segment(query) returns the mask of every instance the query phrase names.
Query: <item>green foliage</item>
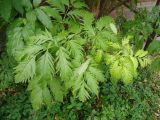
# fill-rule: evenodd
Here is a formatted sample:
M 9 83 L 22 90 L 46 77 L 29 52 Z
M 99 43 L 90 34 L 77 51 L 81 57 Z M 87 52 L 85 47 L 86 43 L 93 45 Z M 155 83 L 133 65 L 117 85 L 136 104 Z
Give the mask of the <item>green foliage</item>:
M 138 13 L 139 14 L 136 14 L 134 19 L 123 23 L 121 26 L 122 32 L 126 35 L 131 35 L 133 36 L 133 40 L 131 42 L 133 45 L 135 51 L 142 48 L 144 49 L 145 45 L 148 44 L 149 44 L 149 47 L 147 48 L 148 54 L 150 57 L 151 61 L 148 61 L 148 60 L 144 58 L 141 60 L 139 60 L 140 56 L 138 58 L 139 64 L 140 62 L 141 67 L 145 67 L 146 65 L 147 64 L 152 62 L 151 67 L 150 65 L 150 70 L 154 72 L 155 71 L 159 71 L 159 64 L 160 66 L 159 58 L 159 54 L 160 52 L 159 47 L 160 43 L 157 37 L 160 35 L 159 32 L 160 25 L 159 16 L 159 7 L 155 6 L 156 7 L 153 7 L 151 11 L 148 11 L 144 9 L 140 9 Z M 147 43 L 147 40 L 151 39 L 151 43 Z M 141 49 L 137 54 L 142 53 Z M 147 52 L 144 52 L 144 54 L 147 54 Z M 153 35 L 156 34 L 156 36 Z M 143 31 L 142 29 L 143 27 Z
M 159 114 L 159 108 L 160 86 L 158 73 L 155 73 L 155 69 L 159 70 L 160 66 L 159 53 L 159 42 L 154 40 L 145 52 L 142 47 L 145 41 L 154 30 L 159 35 L 159 8 L 154 8 L 151 12 L 141 11 L 142 13 L 137 14 L 135 20 L 124 22 L 121 27 L 116 25 L 114 20 L 108 16 L 101 17 L 96 19 L 93 14 L 87 11 L 87 6 L 82 0 L 0 0 L 0 30 L 6 31 L 6 35 L 7 39 L 5 45 L 6 49 L 1 51 L 8 51 L 0 54 L 0 113 L 1 119 L 14 120 L 54 120 L 77 120 L 81 119 L 90 120 L 94 119 L 99 120 L 147 120 L 160 119 L 155 115 Z M 156 22 L 158 29 L 153 29 L 152 25 Z M 4 29 L 5 26 L 8 30 Z
M 131 20 L 130 20 L 126 22 L 122 25 L 122 30 L 124 33 L 125 34 L 134 36 L 133 40 L 134 38 L 133 44 L 135 44 L 135 49 L 139 49 L 143 48 L 145 44 L 143 43 L 147 40 L 151 33 L 155 31 L 158 35 L 159 34 L 158 31 L 160 27 L 159 14 L 159 10 L 160 8 L 158 7 L 152 7 L 154 8 L 150 11 L 145 10 L 147 9 L 143 9 L 139 10 L 138 14 L 136 14 L 135 19 Z M 157 27 L 158 28 L 154 28 L 155 24 Z M 142 29 L 143 27 L 143 31 Z
M 117 83 L 120 79 L 126 85 L 132 82 L 137 75 L 138 64 L 144 67 L 149 64 L 149 60 L 145 51 L 140 50 L 135 53 L 131 45 L 128 37 L 122 37 L 116 28 L 114 21 L 111 17 L 106 16 L 96 20 L 93 14 L 85 10 L 86 6 L 84 3 L 78 0 L 62 0 L 58 1 L 54 0 L 49 0 L 41 6 L 42 2 L 38 0 L 30 1 L 23 0 L 23 5 L 25 9 L 24 15 L 14 20 L 9 26 L 7 30 L 7 48 L 8 54 L 16 59 L 17 63 L 16 67 L 14 68 L 15 80 L 16 83 L 24 82 L 28 84 L 28 89 L 31 93 L 30 98 L 33 107 L 36 111 L 44 104 L 50 106 L 53 101 L 62 102 L 67 96 L 71 97 L 73 96 L 75 100 L 79 100 L 84 102 L 90 98 L 99 96 L 100 86 L 99 88 L 99 83 L 106 82 L 106 78 L 104 70 L 102 66 L 103 64 L 105 68 L 109 67 L 109 71 L 112 78 L 112 82 Z
M 29 79 L 33 78 L 33 77 L 35 73 L 35 58 L 32 58 L 29 60 L 21 62 L 18 66 L 15 67 L 15 72 L 16 74 L 15 79 L 16 83 L 23 81 L 25 82 L 25 80 L 29 80 Z
M 14 17 L 18 14 L 19 14 L 23 15 L 24 13 L 24 11 L 29 11 L 32 7 L 31 1 L 29 0 L 0 0 L 0 17 L 2 17 L 6 22 L 10 22 L 10 20 L 14 19 Z
M 29 95 L 25 92 L 23 91 L 25 90 L 21 88 L 23 87 L 18 86 L 18 89 L 13 88 L 15 87 L 11 87 L 5 92 L 1 92 L 0 99 L 1 99 L 0 102 L 1 107 L 0 112 L 1 119 L 18 120 L 22 119 L 26 117 L 28 117 L 28 116 L 31 110 L 33 112 L 31 109 L 31 106 L 29 101 L 27 97 Z M 16 90 L 20 90 L 22 92 L 17 92 Z
M 72 96 L 70 99 L 65 99 L 64 103 L 53 102 L 51 106 L 43 107 L 39 110 L 35 111 L 33 110 L 28 97 L 29 93 L 25 91 L 26 87 L 21 84 L 13 86 L 6 91 L 1 93 L 0 100 L 1 109 L 0 110 L 0 115 L 2 119 L 17 120 L 22 119 L 26 120 L 35 119 L 41 120 L 48 119 L 74 120 L 78 120 L 81 118 L 88 120 L 93 119 L 103 120 L 109 119 L 107 120 L 112 120 L 116 119 L 121 120 L 121 119 L 126 120 L 130 119 L 135 120 L 147 120 L 160 119 L 154 113 L 158 114 L 159 107 L 158 106 L 158 101 L 160 94 L 160 90 L 159 88 L 160 84 L 158 76 L 153 77 L 151 71 L 144 70 L 138 75 L 137 80 L 132 85 L 125 86 L 120 83 L 114 86 L 109 79 L 105 84 L 101 85 L 100 93 L 98 98 L 93 97 L 88 101 L 83 103 L 75 100 Z
M 98 82 L 100 81 L 104 81 L 104 76 L 100 70 L 93 66 L 90 62 L 91 60 L 89 59 L 78 68 L 76 68 L 76 69 L 73 76 L 75 77 L 72 77 L 76 80 L 73 81 L 73 95 L 78 96 L 80 100 L 84 102 L 84 101 L 90 97 L 89 93 L 88 92 L 89 90 L 92 94 L 93 93 L 98 96 Z
M 12 67 L 13 69 L 15 62 L 13 58 L 9 58 L 11 57 L 5 55 L 6 53 L 5 51 L 0 57 L 0 91 L 4 90 L 14 83 L 14 78 L 13 71 Z
M 6 20 L 7 21 L 10 17 L 12 5 L 11 7 L 11 0 L 1 0 L 0 3 L 0 14 L 2 18 L 3 16 L 4 20 Z
M 147 59 L 147 52 L 142 50 L 137 51 L 134 55 L 134 53 L 131 46 L 129 44 L 129 37 L 123 39 L 121 44 L 110 42 L 108 44 L 108 53 L 106 55 L 106 64 L 110 65 L 110 70 L 111 76 L 113 80 L 113 83 L 117 83 L 119 79 L 120 80 L 121 80 L 126 84 L 128 84 L 132 82 L 134 77 L 135 79 L 137 76 L 137 72 L 138 64 L 142 65 L 141 66 L 141 67 L 145 67 L 146 65 L 150 64 L 150 61 L 148 57 Z
M 103 104 L 101 113 L 97 112 L 99 118 L 103 120 L 104 119 L 112 120 L 115 119 L 121 119 L 125 120 L 130 119 L 135 120 L 137 119 L 142 120 L 147 119 L 145 120 L 158 119 L 154 114 L 157 112 L 158 106 L 157 108 L 158 104 L 157 101 L 159 97 L 159 92 L 158 94 L 159 88 L 158 90 L 159 83 L 158 78 L 155 78 L 151 77 L 153 73 L 150 72 L 146 70 L 145 70 L 137 77 L 138 81 L 134 82 L 132 85 L 124 86 L 120 84 L 112 86 L 113 85 L 106 84 L 102 91 L 102 96 L 101 100 L 105 103 L 101 103 Z M 110 89 L 106 89 L 109 87 L 110 85 Z M 157 84 L 157 86 L 155 86 L 153 85 Z

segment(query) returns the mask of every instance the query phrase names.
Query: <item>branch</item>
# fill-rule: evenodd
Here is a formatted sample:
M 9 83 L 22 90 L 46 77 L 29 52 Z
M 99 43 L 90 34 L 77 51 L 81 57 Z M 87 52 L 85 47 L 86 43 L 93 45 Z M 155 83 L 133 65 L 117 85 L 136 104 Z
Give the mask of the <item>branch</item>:
M 150 34 L 144 47 L 144 50 L 146 50 L 149 46 L 156 36 L 156 32 L 155 31 Z M 154 24 L 153 26 L 154 30 L 156 28 L 155 25 L 157 24 Z
M 159 6 L 160 4 L 160 0 L 157 0 L 156 5 L 154 6 Z
M 109 7 L 108 2 L 110 1 L 111 3 L 115 3 L 117 0 L 114 0 L 113 1 L 109 0 L 99 0 L 100 2 L 100 10 L 98 16 L 99 19 L 103 14 L 104 16 L 104 11 L 106 15 L 107 14 L 108 14 L 115 10 L 116 8 L 122 6 L 124 3 L 129 2 L 131 1 L 129 0 L 122 0 L 121 2 L 117 1 L 119 2 L 116 2 L 117 3 L 113 5 L 110 5 Z M 109 9 L 106 10 L 105 7 L 106 9 L 106 5 L 108 9 L 109 8 Z M 93 1 L 94 0 L 92 0 L 92 1 Z
M 149 36 L 144 47 L 144 50 L 146 50 L 154 39 L 157 35 L 155 31 L 153 31 Z M 157 29 L 158 27 L 158 25 L 156 24 L 158 20 L 158 18 L 153 25 L 153 29 Z M 159 6 L 160 4 L 160 0 L 157 0 L 156 5 L 154 6 Z M 160 13 L 159 11 L 159 15 L 160 17 Z

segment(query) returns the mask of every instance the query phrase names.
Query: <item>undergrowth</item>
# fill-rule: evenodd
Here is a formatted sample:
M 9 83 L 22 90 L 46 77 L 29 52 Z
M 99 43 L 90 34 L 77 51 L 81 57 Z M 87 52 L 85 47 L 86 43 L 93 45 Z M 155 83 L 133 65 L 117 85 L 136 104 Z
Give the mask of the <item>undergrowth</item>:
M 63 103 L 53 102 L 51 106 L 46 107 L 44 106 L 41 110 L 35 111 L 33 110 L 28 96 L 30 94 L 25 90 L 26 86 L 22 85 L 17 85 L 10 88 L 9 87 L 7 91 L 1 92 L 0 100 L 1 98 L 0 105 L 1 106 L 0 113 L 1 119 L 16 120 L 49 120 L 53 119 L 58 120 L 89 120 L 93 119 L 102 120 L 129 120 L 127 119 L 134 120 L 150 120 L 159 119 L 159 114 L 160 106 L 159 108 L 160 86 L 160 81 L 158 80 L 158 76 L 150 77 L 152 75 L 145 69 L 138 78 L 138 80 L 131 85 L 126 86 L 121 83 L 117 84 L 118 85 L 113 85 L 109 79 L 107 83 L 101 84 L 100 97 L 95 99 L 94 98 L 90 99 L 87 103 L 83 103 L 76 101 L 72 98 L 65 99 Z

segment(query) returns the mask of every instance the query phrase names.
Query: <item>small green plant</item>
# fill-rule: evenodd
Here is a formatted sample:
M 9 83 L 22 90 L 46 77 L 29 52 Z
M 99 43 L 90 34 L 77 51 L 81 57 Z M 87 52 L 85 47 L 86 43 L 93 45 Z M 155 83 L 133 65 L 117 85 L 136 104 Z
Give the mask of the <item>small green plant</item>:
M 110 65 L 110 73 L 114 83 L 117 83 L 118 80 L 122 80 L 125 84 L 128 84 L 133 81 L 133 79 L 137 77 L 137 69 L 139 64 L 143 67 L 148 66 L 146 65 L 150 64 L 150 60 L 146 57 L 147 53 L 146 51 L 140 50 L 135 53 L 133 52 L 132 48 L 129 43 L 129 37 L 123 39 L 121 44 L 119 44 L 111 42 L 108 43 L 108 50 L 106 56 L 106 64 Z

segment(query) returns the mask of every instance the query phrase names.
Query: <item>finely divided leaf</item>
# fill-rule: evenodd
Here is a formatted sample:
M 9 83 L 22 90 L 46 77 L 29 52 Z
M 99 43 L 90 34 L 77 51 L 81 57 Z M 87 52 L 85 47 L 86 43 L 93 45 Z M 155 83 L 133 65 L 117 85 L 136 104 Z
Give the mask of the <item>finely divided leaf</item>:
M 107 16 L 103 17 L 101 17 L 96 23 L 96 28 L 98 28 L 98 30 L 102 30 L 104 28 L 110 27 L 109 26 L 112 21 L 113 23 L 113 19 L 111 17 Z
M 36 14 L 39 20 L 46 28 L 51 29 L 53 28 L 53 25 L 51 20 L 49 16 L 42 10 L 38 8 L 36 10 L 35 8 Z
M 41 106 L 43 102 L 43 95 L 42 88 L 38 87 L 40 86 L 35 86 L 35 87 L 31 92 L 31 99 L 32 107 L 36 110 L 38 110 Z
M 62 18 L 59 12 L 57 12 L 59 11 L 54 8 L 49 7 L 51 6 L 41 6 L 40 8 L 49 16 L 54 18 L 58 21 L 56 22 L 60 22 L 62 19 Z
M 137 57 L 144 57 L 149 53 L 146 51 L 142 50 L 138 50 L 135 55 Z
M 80 66 L 80 67 L 75 70 L 74 74 L 72 80 L 73 78 L 73 91 L 72 91 L 74 96 L 79 98 L 79 100 L 83 102 L 90 97 L 89 92 L 94 93 L 92 94 L 98 95 L 99 90 L 97 89 L 99 89 L 98 84 L 99 81 L 103 81 L 104 79 L 104 77 L 102 73 L 96 68 L 94 68 L 89 65 L 90 63 L 90 59 L 89 59 L 84 63 Z
M 19 50 L 16 54 L 16 60 L 20 61 L 21 60 L 25 57 L 27 58 L 31 56 L 32 56 L 36 55 L 34 56 L 38 55 L 43 48 L 43 46 L 39 45 L 32 45 L 28 46 L 20 51 Z
M 22 33 L 22 28 L 20 27 L 19 27 L 15 28 L 15 29 L 8 32 L 8 41 L 7 45 L 8 49 L 8 53 L 14 56 L 15 56 L 15 55 L 17 51 L 18 50 L 22 49 L 24 45 L 24 43 Z
M 52 55 L 47 51 L 46 50 L 45 54 L 40 57 L 37 64 L 38 66 L 37 67 L 37 71 L 39 75 L 40 75 L 43 80 L 47 81 L 51 79 L 52 79 L 52 78 L 54 75 L 54 64 Z
M 90 90 L 90 91 L 98 96 L 98 90 L 99 86 L 98 88 L 98 82 L 96 78 L 89 72 L 86 72 L 85 77 L 87 84 Z
M 50 33 L 46 30 L 47 31 L 40 33 L 42 34 L 37 34 L 37 35 L 30 38 L 32 45 L 33 43 L 37 45 L 41 45 L 45 43 L 53 40 L 51 33 Z
M 59 0 L 61 1 L 61 5 L 62 4 L 69 6 L 70 2 L 69 4 L 69 0 Z
M 131 72 L 132 71 L 130 71 L 125 67 L 123 67 L 122 72 L 122 81 L 125 82 L 123 83 L 127 85 L 132 82 L 133 78 L 133 76 Z
M 119 61 L 118 60 L 116 61 L 111 65 L 110 69 L 110 73 L 113 80 L 114 81 L 116 82 L 116 80 L 117 82 L 120 78 L 121 80 L 122 68 L 119 64 Z
M 83 55 L 83 50 L 82 52 L 83 49 L 81 45 L 77 42 L 75 41 L 77 40 L 71 40 L 67 42 L 67 47 L 69 50 L 70 52 L 71 50 L 71 54 L 74 59 L 79 58 L 77 59 L 81 59 L 81 58 Z
M 75 1 L 73 4 L 74 7 L 79 9 L 82 8 L 86 8 L 88 6 L 83 2 L 79 1 Z
M 30 11 L 26 13 L 26 16 L 27 20 L 33 24 L 34 24 L 37 18 L 36 15 L 35 11 Z
M 57 66 L 56 67 L 59 72 L 60 72 L 60 76 L 62 79 L 63 80 L 69 80 L 72 74 L 71 63 L 70 65 L 68 52 L 64 47 L 60 47 L 56 54 L 57 56 Z
M 64 13 L 65 12 L 65 8 L 64 3 L 63 5 L 61 0 L 48 0 L 47 2 L 58 9 L 59 11 Z
M 134 57 L 130 56 L 131 61 L 133 62 L 134 72 L 133 74 L 135 78 L 137 76 L 137 72 L 138 64 L 138 60 Z
M 72 62 L 74 66 L 76 66 L 80 65 L 81 61 L 83 58 L 83 49 L 81 45 L 75 40 L 71 40 L 67 42 L 67 47 L 70 52 L 71 52 L 71 57 L 72 55 L 73 61 Z
M 49 83 L 48 83 L 53 95 L 54 95 L 55 100 L 61 102 L 63 101 L 63 94 L 64 96 L 63 89 L 64 89 L 62 85 L 61 86 L 61 81 L 58 79 L 53 78 L 53 79 L 50 80 Z
M 45 87 L 44 87 L 42 92 L 44 101 L 47 105 L 50 105 L 51 103 L 51 99 L 52 97 L 49 90 L 47 86 Z
M 88 68 L 88 69 L 91 74 L 99 81 L 103 82 L 105 80 L 104 73 L 103 75 L 102 71 L 95 67 L 91 66 Z
M 15 82 L 17 83 L 26 81 L 32 79 L 35 74 L 36 67 L 35 58 L 35 57 L 32 58 L 28 60 L 26 60 L 24 61 L 19 63 L 18 66 L 15 67 L 15 75 L 16 73 L 15 78 Z
M 85 87 L 86 85 L 87 84 L 83 83 L 80 88 L 78 93 L 78 97 L 80 101 L 85 102 L 90 96 L 88 92 Z

